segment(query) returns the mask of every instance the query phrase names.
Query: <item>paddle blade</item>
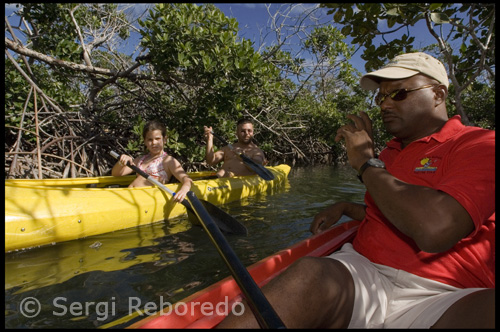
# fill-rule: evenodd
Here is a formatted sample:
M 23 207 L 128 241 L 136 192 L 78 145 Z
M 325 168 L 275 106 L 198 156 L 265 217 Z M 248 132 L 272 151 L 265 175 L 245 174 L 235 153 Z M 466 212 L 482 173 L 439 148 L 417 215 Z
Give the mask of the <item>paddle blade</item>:
M 231 216 L 218 207 L 205 200 L 200 200 L 200 201 L 221 231 L 227 234 L 241 235 L 248 236 L 248 231 L 246 227 Z M 201 225 L 197 215 L 188 209 L 188 218 L 191 223 L 197 225 Z
M 274 180 L 274 174 L 271 172 L 266 168 L 264 166 L 257 163 L 245 155 L 244 154 L 240 154 L 240 156 L 243 162 L 253 170 L 258 175 L 265 180 L 270 181 L 270 180 Z

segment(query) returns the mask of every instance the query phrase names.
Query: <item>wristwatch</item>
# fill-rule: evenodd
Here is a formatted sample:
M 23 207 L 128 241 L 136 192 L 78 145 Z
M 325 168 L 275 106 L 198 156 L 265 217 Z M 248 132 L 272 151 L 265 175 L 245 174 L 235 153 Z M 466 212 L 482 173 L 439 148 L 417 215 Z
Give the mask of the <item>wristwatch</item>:
M 381 168 L 385 169 L 385 163 L 379 159 L 375 158 L 371 158 L 363 164 L 360 168 L 357 176 L 359 180 L 360 180 L 363 184 L 362 175 L 367 168 L 370 167 L 374 167 Z

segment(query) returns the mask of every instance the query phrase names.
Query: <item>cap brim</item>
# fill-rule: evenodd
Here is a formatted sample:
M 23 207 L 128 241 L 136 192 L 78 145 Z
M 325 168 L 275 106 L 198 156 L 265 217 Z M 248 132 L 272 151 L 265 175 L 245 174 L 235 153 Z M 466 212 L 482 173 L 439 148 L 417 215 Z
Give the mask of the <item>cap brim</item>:
M 379 88 L 379 83 L 380 79 L 402 79 L 411 77 L 420 73 L 417 71 L 399 67 L 387 67 L 364 75 L 360 80 L 360 85 L 363 89 L 368 90 L 375 90 Z

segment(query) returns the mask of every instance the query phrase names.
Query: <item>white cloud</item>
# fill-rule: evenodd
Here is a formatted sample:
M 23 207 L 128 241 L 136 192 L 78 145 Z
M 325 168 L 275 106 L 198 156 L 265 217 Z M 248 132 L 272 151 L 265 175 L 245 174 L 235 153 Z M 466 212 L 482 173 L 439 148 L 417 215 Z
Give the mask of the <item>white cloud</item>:
M 18 3 L 8 3 L 10 4 L 5 4 L 5 15 L 7 16 L 11 16 L 13 13 L 18 11 L 22 9 L 23 7 L 23 5 Z
M 297 4 L 293 6 L 290 12 L 291 15 L 301 15 L 302 13 L 311 11 L 319 7 L 319 4 L 312 3 L 303 3 L 301 4 Z

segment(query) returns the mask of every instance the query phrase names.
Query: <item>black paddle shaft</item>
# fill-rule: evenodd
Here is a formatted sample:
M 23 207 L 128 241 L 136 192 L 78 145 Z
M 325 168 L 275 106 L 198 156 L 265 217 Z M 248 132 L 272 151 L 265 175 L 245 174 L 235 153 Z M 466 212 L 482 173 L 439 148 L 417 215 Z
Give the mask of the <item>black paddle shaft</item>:
M 263 328 L 286 328 L 285 326 L 268 301 L 245 267 L 241 262 L 214 221 L 201 202 L 191 190 L 187 192 L 186 199 L 181 202 L 190 210 L 193 209 L 205 230 L 227 266 L 236 282 L 245 296 L 249 305 L 259 324 Z M 128 162 L 127 166 L 131 168 L 139 174 L 169 193 L 174 194 L 172 191 L 137 167 Z M 116 158 L 120 156 L 115 152 L 111 150 L 111 155 Z
M 244 295 L 261 328 L 286 328 L 281 320 L 247 270 L 230 246 L 226 239 L 214 222 L 201 203 L 192 191 L 187 192 L 187 198 L 191 204 L 206 231 L 231 273 Z

